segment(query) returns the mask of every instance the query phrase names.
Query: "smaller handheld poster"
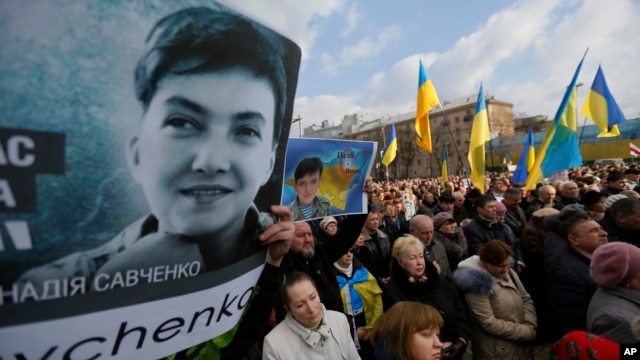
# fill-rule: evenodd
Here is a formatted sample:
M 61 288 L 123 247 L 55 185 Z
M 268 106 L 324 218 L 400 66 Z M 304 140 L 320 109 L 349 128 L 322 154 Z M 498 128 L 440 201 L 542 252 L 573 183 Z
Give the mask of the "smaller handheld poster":
M 281 205 L 290 206 L 295 221 L 300 221 L 332 216 L 361 213 L 367 213 L 367 198 L 363 190 L 366 179 L 370 173 L 377 149 L 377 142 L 362 141 L 292 138 L 289 143 L 286 155 L 283 192 Z

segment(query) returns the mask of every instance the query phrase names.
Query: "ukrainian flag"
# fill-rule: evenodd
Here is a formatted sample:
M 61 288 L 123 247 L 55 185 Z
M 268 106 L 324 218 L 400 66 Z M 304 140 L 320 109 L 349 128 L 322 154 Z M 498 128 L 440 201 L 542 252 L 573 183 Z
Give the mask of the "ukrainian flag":
M 481 84 L 476 105 L 474 118 L 470 138 L 469 150 L 468 155 L 468 159 L 471 171 L 471 180 L 474 186 L 484 193 L 485 189 L 485 142 L 490 140 L 490 133 L 484 93 L 482 84 Z
M 533 168 L 535 164 L 535 154 L 532 127 L 529 127 L 528 135 L 526 139 L 525 144 L 523 151 L 513 175 L 511 181 L 515 183 L 523 183 L 527 180 L 528 175 Z
M 441 184 L 444 189 L 445 185 L 448 181 L 448 174 L 447 155 L 447 151 L 446 144 L 443 144 L 442 154 L 442 158 L 441 179 Z
M 387 141 L 387 146 L 385 150 L 381 161 L 384 165 L 388 167 L 390 163 L 394 161 L 396 156 L 397 150 L 397 143 L 396 132 L 394 124 L 391 124 L 391 129 Z
M 429 117 L 429 111 L 436 106 L 440 102 L 434 86 L 429 77 L 427 72 L 424 68 L 422 63 L 420 60 L 419 67 L 419 79 L 417 99 L 417 107 L 415 125 L 415 129 L 417 134 L 416 145 L 432 154 L 432 147 Z
M 505 155 L 503 159 L 503 164 L 508 165 L 512 165 L 512 162 L 508 154 L 505 153 Z
M 580 62 L 566 91 L 560 106 L 555 116 L 554 122 L 548 130 L 542 144 L 537 153 L 535 164 L 526 181 L 526 188 L 531 189 L 535 189 L 537 183 L 542 181 L 546 177 L 550 176 L 564 170 L 583 165 L 582 158 L 577 140 L 577 117 L 576 84 L 586 52 Z
M 617 104 L 608 87 L 600 65 L 591 88 L 587 95 L 581 114 L 588 118 L 592 119 L 594 122 L 602 131 L 597 137 L 612 137 L 619 136 L 620 132 L 617 125 L 622 123 L 627 120 Z

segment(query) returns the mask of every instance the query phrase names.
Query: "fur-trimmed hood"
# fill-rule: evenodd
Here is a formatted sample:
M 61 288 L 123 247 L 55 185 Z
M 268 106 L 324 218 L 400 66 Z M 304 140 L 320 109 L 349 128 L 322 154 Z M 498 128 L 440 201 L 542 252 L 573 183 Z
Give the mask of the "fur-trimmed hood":
M 478 255 L 474 255 L 464 260 L 458 264 L 458 268 L 453 275 L 453 281 L 457 288 L 464 293 L 470 292 L 485 295 L 489 295 L 493 289 L 494 279 L 492 275 L 482 266 Z

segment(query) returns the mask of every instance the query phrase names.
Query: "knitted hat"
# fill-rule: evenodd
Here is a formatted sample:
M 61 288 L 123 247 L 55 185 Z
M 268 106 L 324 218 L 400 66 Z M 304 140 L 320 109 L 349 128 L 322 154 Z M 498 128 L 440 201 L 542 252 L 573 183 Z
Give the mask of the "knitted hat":
M 331 223 L 337 224 L 337 222 L 335 218 L 331 216 L 327 216 L 323 218 L 320 223 L 322 229 L 325 230 L 327 226 Z
M 447 212 L 440 212 L 433 217 L 434 229 L 437 231 L 440 227 L 443 224 L 449 220 L 451 220 L 455 222 L 455 220 L 451 214 Z
M 615 194 L 615 195 L 608 196 L 604 203 L 603 208 L 605 211 L 609 209 L 615 202 L 621 199 L 627 198 L 627 196 L 622 194 Z
M 588 208 L 593 205 L 597 203 L 602 197 L 607 197 L 607 194 L 599 191 L 591 190 L 586 192 L 581 196 L 580 201 L 581 204 Z
M 563 207 L 560 211 L 558 215 L 558 220 L 563 221 L 574 215 L 579 214 L 586 214 L 586 208 L 581 204 L 571 204 Z
M 612 289 L 619 285 L 626 285 L 633 279 L 640 275 L 640 248 L 625 242 L 613 242 L 602 245 L 595 250 L 592 256 L 590 268 L 590 274 L 596 283 L 603 287 Z
M 496 212 L 499 213 L 506 213 L 507 210 L 505 205 L 501 202 L 500 201 L 496 201 L 495 206 L 496 204 Z

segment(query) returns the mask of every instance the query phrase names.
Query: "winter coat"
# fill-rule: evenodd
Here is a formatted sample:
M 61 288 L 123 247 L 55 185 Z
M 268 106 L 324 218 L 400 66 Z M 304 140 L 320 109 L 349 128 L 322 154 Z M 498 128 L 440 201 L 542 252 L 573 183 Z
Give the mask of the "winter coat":
M 505 224 L 511 229 L 514 234 L 516 238 L 520 239 L 525 225 L 526 225 L 527 221 L 524 210 L 523 211 L 520 207 L 516 207 L 516 214 L 513 214 L 511 211 L 507 211 L 505 218 Z
M 468 252 L 467 241 L 463 232 L 457 231 L 453 236 L 449 236 L 436 231 L 433 233 L 433 241 L 441 243 L 444 247 L 451 272 L 455 271 L 460 261 L 467 257 L 467 250 Z
M 439 311 L 444 320 L 444 325 L 441 329 L 440 336 L 442 341 L 455 342 L 458 338 L 462 338 L 468 343 L 471 333 L 466 306 L 452 286 L 443 275 L 439 275 L 434 265 L 425 260 L 425 274 L 427 278 L 425 283 L 418 282 L 412 283 L 395 258 L 392 262 L 392 277 L 383 292 L 383 303 L 385 311 L 398 301 L 413 301 L 420 302 L 433 307 Z
M 376 230 L 376 239 L 374 239 L 366 231 L 364 234 L 364 245 L 360 248 L 358 253 L 356 256 L 378 280 L 388 277 L 390 274 L 391 248 L 391 241 L 388 235 L 380 230 Z
M 262 359 L 319 359 L 323 360 L 330 359 L 360 359 L 350 334 L 348 321 L 343 313 L 327 310 L 323 307 L 323 317 L 321 327 L 314 331 L 307 328 L 294 319 L 290 314 L 267 335 L 264 340 Z
M 499 222 L 494 222 L 490 223 L 477 217 L 467 225 L 464 231 L 468 246 L 468 256 L 476 255 L 480 245 L 495 239 L 501 240 L 511 246 L 513 251 L 515 260 L 522 265 L 524 265 L 524 261 L 522 257 L 519 240 L 505 223 Z
M 546 306 L 548 330 L 546 335 L 549 342 L 554 342 L 567 333 L 573 330 L 587 330 L 586 323 L 586 315 L 590 300 L 597 287 L 597 285 L 590 276 L 589 272 L 590 260 L 577 252 L 567 245 L 567 241 L 555 232 L 551 231 L 546 235 L 544 253 L 545 281 L 547 302 Z
M 535 339 L 536 333 L 532 327 L 538 326 L 533 301 L 520 281 L 517 274 L 512 270 L 502 278 L 494 278 L 482 265 L 479 257 L 475 255 L 461 262 L 457 270 L 454 274 L 454 281 L 459 290 L 463 292 L 468 306 L 472 324 L 472 351 L 474 359 L 492 360 L 491 359 L 510 360 L 529 359 L 531 348 L 530 342 Z
M 619 286 L 613 289 L 599 287 L 594 294 L 589 305 L 587 316 L 587 326 L 589 331 L 618 343 L 635 343 L 638 341 L 635 337 L 630 324 L 631 321 L 640 315 L 640 292 L 632 289 Z
M 441 269 L 441 273 L 450 280 L 452 273 L 448 259 L 446 250 L 444 246 L 441 242 L 437 241 L 433 238 L 431 242 L 428 246 L 424 246 L 424 256 L 425 260 L 430 262 L 435 261 L 437 262 Z

